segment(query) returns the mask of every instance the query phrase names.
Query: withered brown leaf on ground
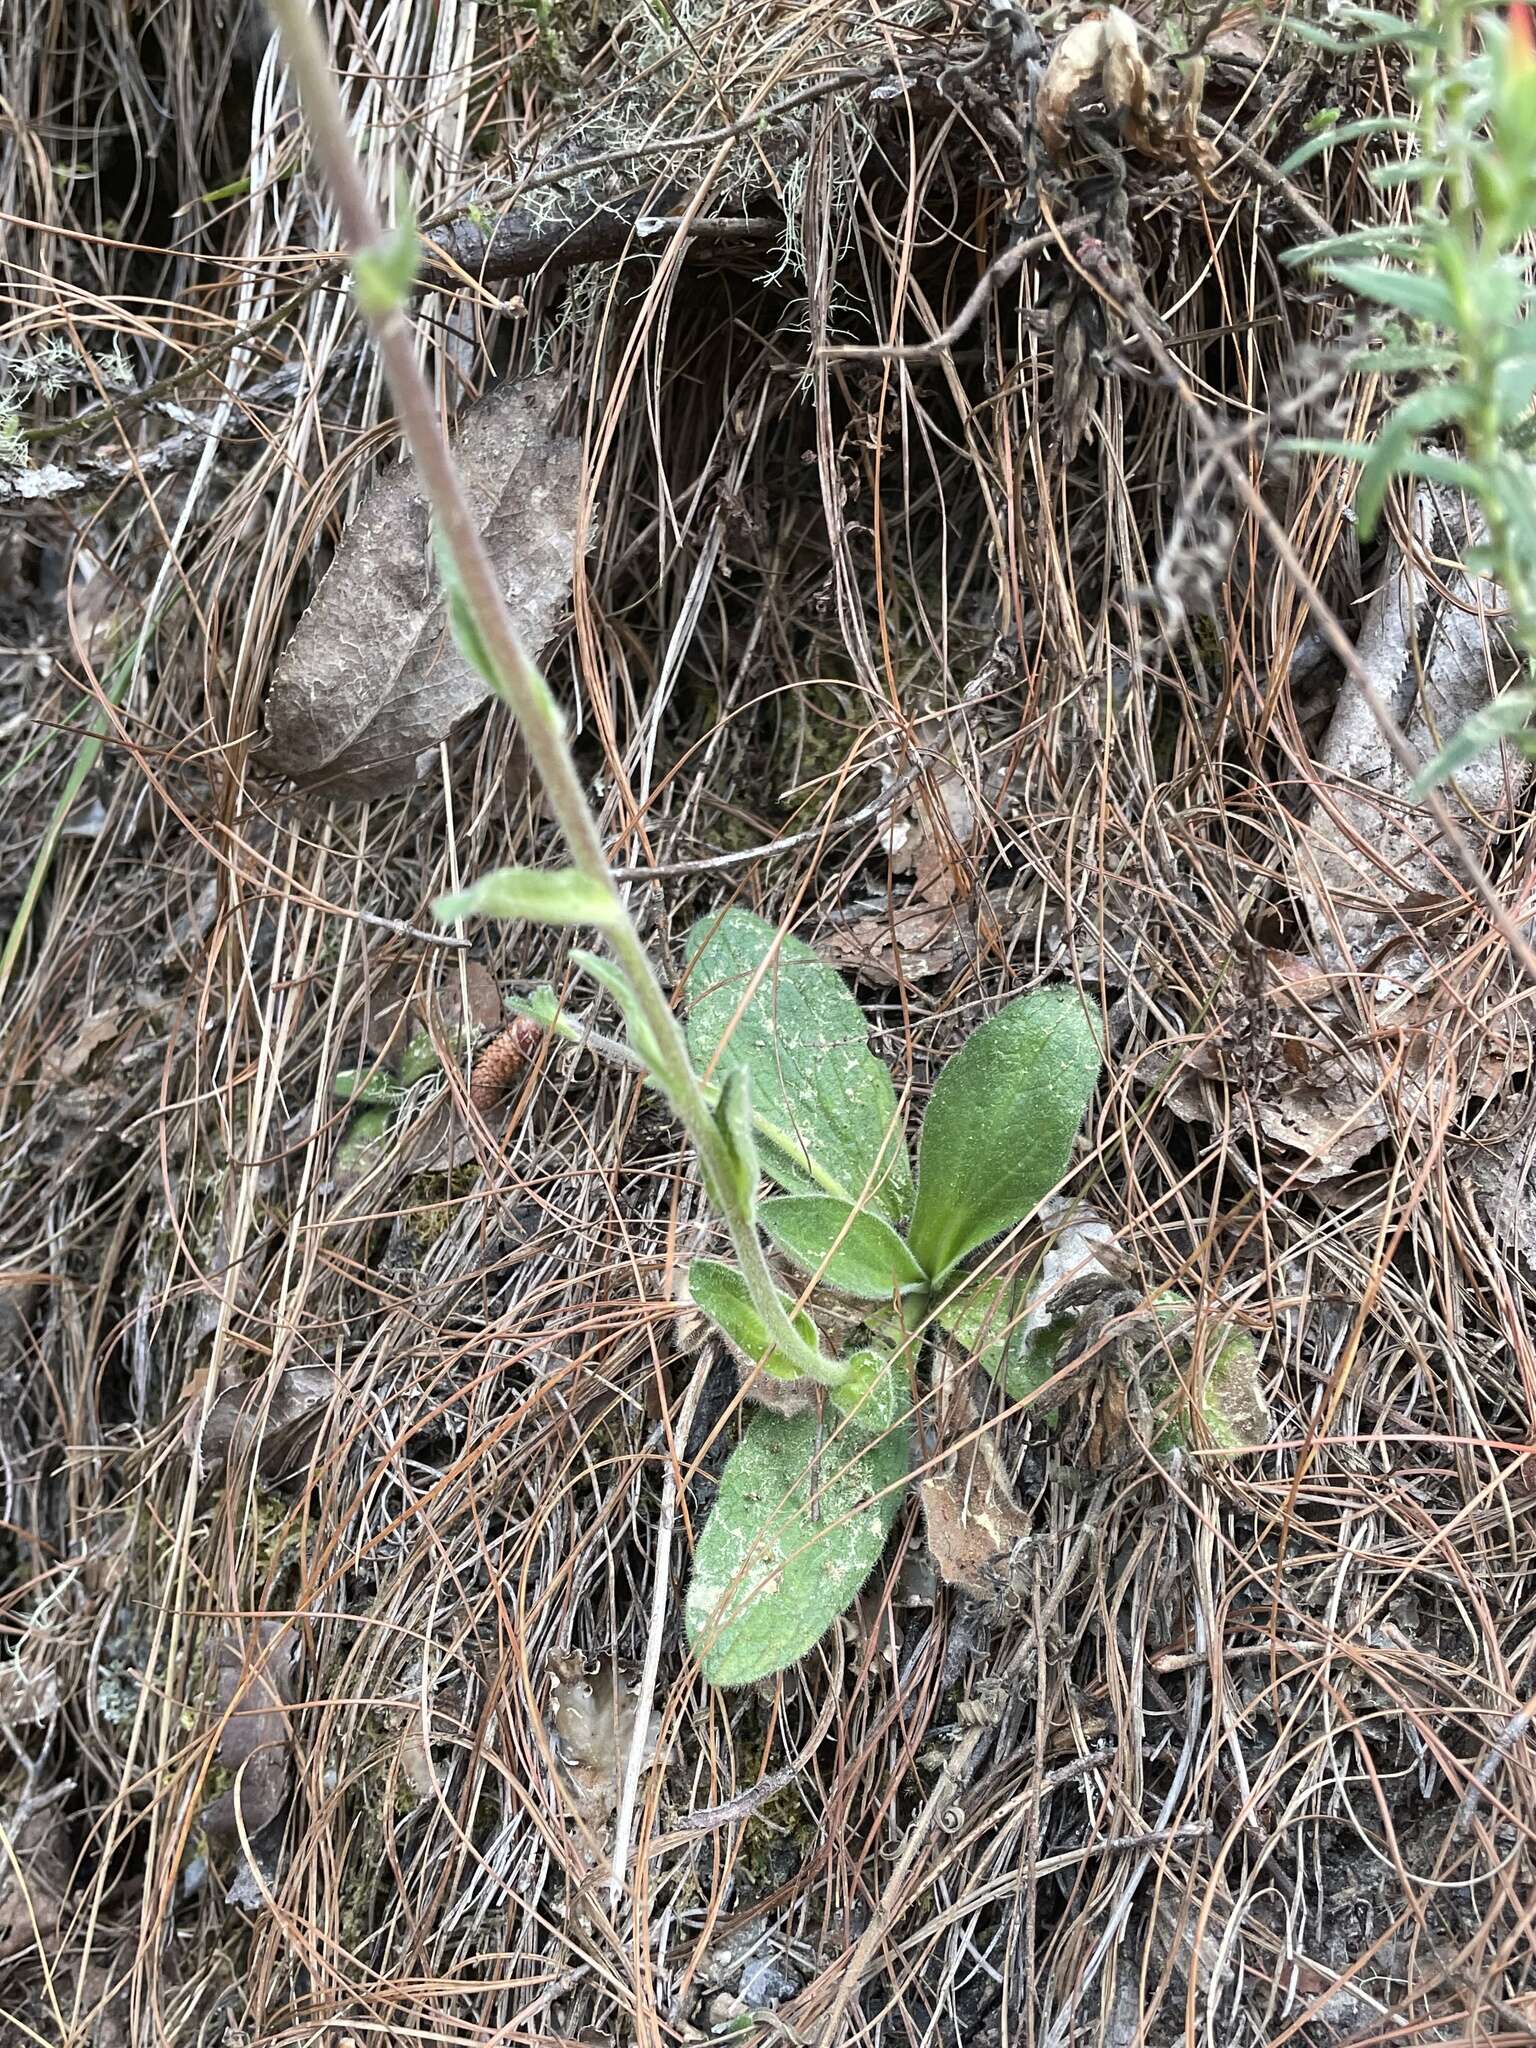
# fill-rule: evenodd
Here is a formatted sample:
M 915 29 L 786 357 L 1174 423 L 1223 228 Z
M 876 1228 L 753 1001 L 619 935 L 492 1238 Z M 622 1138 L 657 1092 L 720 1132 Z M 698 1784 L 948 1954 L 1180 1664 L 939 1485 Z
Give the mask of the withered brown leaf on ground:
M 199 1460 L 201 1472 L 241 1462 L 254 1450 L 257 1476 L 268 1482 L 305 1464 L 336 1382 L 327 1365 L 298 1363 L 284 1369 L 273 1384 L 266 1373 L 250 1380 L 227 1366 L 205 1419 L 203 1413 L 205 1378 L 199 1374 L 190 1392 L 184 1436 L 188 1447 Z
M 1007 1590 L 1011 1559 L 1032 1535 L 1033 1524 L 1020 1505 L 992 1430 L 976 1433 L 977 1415 L 969 1394 L 952 1381 L 946 1398 L 946 1434 L 961 1438 L 960 1447 L 919 1484 L 928 1545 L 935 1568 L 944 1582 L 978 1599 L 994 1599 Z
M 299 1641 L 290 1623 L 262 1619 L 252 1635 L 232 1632 L 218 1639 L 213 1649 L 215 1688 L 213 1711 L 219 1730 L 213 1761 L 215 1767 L 233 1774 L 233 1782 L 203 1808 L 200 1819 L 209 1837 L 238 1841 L 242 1831 L 252 1841 L 285 1812 L 291 1780 L 291 1727 L 288 1709 L 296 1696 Z
M 1427 906 L 1458 895 L 1459 869 L 1423 803 L 1410 796 L 1410 780 L 1383 737 L 1362 689 L 1346 677 L 1319 758 L 1320 793 L 1296 852 L 1296 886 L 1313 930 L 1313 949 L 1321 962 L 1347 959 L 1363 969 L 1389 940 L 1394 942 L 1391 972 L 1404 979 L 1427 958 L 1456 951 L 1463 934 L 1453 919 L 1437 947 Z M 1455 566 L 1477 533 L 1468 533 L 1454 494 L 1421 484 L 1414 505 L 1414 557 L 1392 547 L 1380 585 L 1369 603 L 1356 647 L 1357 657 L 1415 753 L 1426 760 L 1513 678 L 1517 665 L 1494 622 L 1507 608 L 1503 591 Z M 1503 743 L 1468 763 L 1444 793 L 1475 843 L 1512 810 L 1530 780 L 1530 763 Z M 1404 921 L 1426 943 L 1404 950 Z
M 602 1821 L 612 1815 L 617 1806 L 638 1710 L 640 1670 L 634 1663 L 609 1656 L 585 1657 L 577 1651 L 551 1655 L 551 1730 L 563 1789 L 576 1812 L 584 1819 Z M 652 1711 L 647 1727 L 643 1760 L 648 1764 L 654 1758 L 660 1731 L 660 1715 Z
M 65 1911 L 75 1857 L 65 1803 L 75 1784 L 67 1780 L 40 1792 L 25 1792 L 15 1804 L 0 1813 L 0 1826 L 10 1853 L 0 1856 L 0 1963 L 42 1942 L 46 1949 L 59 1930 Z
M 912 887 L 902 902 L 893 900 L 884 912 L 859 918 L 823 936 L 820 948 L 829 960 L 896 987 L 952 969 L 969 939 L 964 904 L 974 889 L 973 849 L 978 833 L 977 793 L 966 773 L 951 760 L 938 763 L 907 805 L 893 817 L 884 838 L 892 875 L 912 874 Z M 995 795 L 996 776 L 987 777 L 986 801 Z
M 1494 1095 L 1531 1062 L 1531 1048 L 1517 1013 L 1478 999 L 1478 963 L 1424 977 L 1421 990 L 1407 992 L 1387 974 L 1364 975 L 1271 948 L 1255 955 L 1255 989 L 1184 1055 L 1165 1099 L 1178 1114 L 1226 1130 L 1232 1121 L 1252 1132 L 1264 1154 L 1298 1184 L 1318 1184 L 1343 1176 L 1382 1141 L 1441 1123 L 1451 1105 Z
M 431 552 L 427 503 L 408 461 L 387 467 L 368 490 L 280 661 L 266 711 L 267 738 L 255 761 L 262 775 L 326 797 L 370 798 L 417 781 L 437 744 L 485 698 L 485 685 L 452 640 Z M 532 654 L 539 655 L 567 602 L 571 584 L 579 486 L 579 447 L 549 425 L 568 380 L 551 374 L 500 387 L 468 411 L 454 443 L 457 466 L 518 629 Z

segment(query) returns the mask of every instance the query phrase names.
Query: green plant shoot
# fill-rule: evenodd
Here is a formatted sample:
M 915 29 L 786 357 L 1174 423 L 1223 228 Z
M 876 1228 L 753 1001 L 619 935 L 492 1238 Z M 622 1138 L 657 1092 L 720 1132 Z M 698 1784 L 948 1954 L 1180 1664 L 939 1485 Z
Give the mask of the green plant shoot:
M 1409 183 L 1418 193 L 1413 219 L 1387 236 L 1375 228 L 1306 247 L 1295 254 L 1387 316 L 1386 340 L 1361 355 L 1361 367 L 1418 380 L 1397 402 L 1371 443 L 1309 440 L 1294 446 L 1347 456 L 1361 465 L 1357 505 L 1361 535 L 1370 537 L 1394 479 L 1421 478 L 1462 489 L 1480 512 L 1484 539 L 1467 559 L 1505 592 L 1510 634 L 1523 659 L 1524 677 L 1454 734 L 1417 780 L 1417 795 L 1443 781 L 1500 738 L 1536 750 L 1536 462 L 1536 417 L 1536 332 L 1527 241 L 1536 223 L 1536 40 L 1525 4 L 1512 6 L 1506 19 L 1460 0 L 1424 0 L 1413 24 L 1370 8 L 1346 4 L 1331 13 L 1329 29 L 1294 22 L 1292 33 L 1344 54 L 1394 43 L 1406 46 L 1411 60 L 1405 79 L 1416 113 L 1347 123 L 1330 120 L 1283 167 L 1287 172 L 1344 143 L 1386 134 L 1416 143 L 1413 155 L 1378 166 L 1370 175 L 1378 185 Z

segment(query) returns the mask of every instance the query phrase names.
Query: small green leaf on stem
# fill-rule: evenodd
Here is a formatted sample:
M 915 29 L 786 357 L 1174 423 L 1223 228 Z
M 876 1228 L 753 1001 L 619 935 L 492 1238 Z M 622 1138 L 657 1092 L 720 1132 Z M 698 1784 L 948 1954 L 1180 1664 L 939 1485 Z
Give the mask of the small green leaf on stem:
M 370 321 L 379 321 L 405 305 L 415 280 L 419 254 L 419 241 L 416 220 L 408 189 L 402 177 L 397 192 L 397 225 L 372 246 L 358 250 L 353 258 L 354 289 L 359 307 Z
M 751 1094 L 751 1071 L 745 1067 L 734 1067 L 724 1076 L 714 1111 L 714 1119 L 721 1136 L 732 1180 L 735 1205 L 740 1213 L 750 1214 L 755 1206 L 760 1170 L 752 1123 Z
M 810 1416 L 787 1418 L 757 1413 L 723 1471 L 717 1499 L 699 1543 L 686 1604 L 687 1635 L 707 1679 L 718 1685 L 747 1685 L 781 1670 L 803 1656 L 854 1599 L 878 1559 L 902 1499 L 909 1455 L 904 1431 L 893 1431 L 859 1449 L 840 1434 L 818 1444 L 817 1422 Z
M 715 1326 L 739 1361 L 749 1366 L 759 1365 L 772 1377 L 787 1381 L 803 1378 L 796 1364 L 773 1346 L 741 1272 L 723 1262 L 702 1258 L 693 1260 L 689 1269 L 689 1290 L 696 1305 Z M 810 1316 L 802 1310 L 791 1314 L 791 1303 L 781 1295 L 781 1303 L 795 1330 L 810 1347 L 819 1351 L 818 1334 Z
M 612 889 L 573 869 L 546 871 L 511 866 L 486 875 L 462 892 L 442 897 L 433 905 L 435 915 L 444 922 L 479 915 L 526 920 L 560 926 L 593 926 L 613 929 L 622 914 Z
M 934 1089 L 921 1133 L 917 1201 L 908 1237 L 912 1251 L 936 1284 L 975 1248 L 1026 1218 L 1068 1171 L 1074 1144 L 1097 1080 L 1102 1057 L 1095 1024 L 1078 995 L 1068 989 L 1049 989 L 1017 1000 L 979 1028 L 944 1069 Z
M 763 1203 L 758 1218 L 769 1238 L 801 1271 L 856 1299 L 887 1302 L 904 1290 L 924 1284 L 923 1268 L 889 1223 L 869 1210 L 860 1210 L 838 1197 L 823 1195 L 787 1195 Z

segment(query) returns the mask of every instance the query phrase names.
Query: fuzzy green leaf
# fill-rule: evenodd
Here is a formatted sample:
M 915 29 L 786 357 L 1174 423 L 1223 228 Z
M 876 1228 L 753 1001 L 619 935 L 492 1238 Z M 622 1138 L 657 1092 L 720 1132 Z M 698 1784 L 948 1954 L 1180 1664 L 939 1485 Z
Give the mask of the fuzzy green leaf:
M 745 1277 L 738 1269 L 718 1261 L 702 1258 L 693 1260 L 689 1269 L 689 1290 L 696 1305 L 716 1327 L 736 1356 L 746 1365 L 760 1365 L 773 1377 L 790 1381 L 803 1377 L 793 1362 L 772 1345 L 763 1321 L 752 1301 Z M 781 1296 L 782 1305 L 798 1333 L 812 1349 L 819 1349 L 818 1334 L 810 1316 L 802 1310 L 791 1314 L 792 1304 Z
M 381 1107 L 366 1108 L 353 1119 L 338 1150 L 336 1158 L 336 1176 L 343 1181 L 355 1180 L 371 1167 L 382 1154 L 387 1142 L 392 1120 L 391 1110 Z
M 910 1204 L 912 1180 L 890 1071 L 867 1050 L 867 1022 L 842 977 L 801 942 L 745 911 L 734 909 L 700 922 L 690 936 L 686 992 L 689 1049 L 699 1070 L 742 1063 L 751 1070 L 756 1135 L 764 1168 L 785 1190 L 797 1194 L 833 1194 L 899 1221 Z
M 619 906 L 611 888 L 572 869 L 546 871 L 520 867 L 499 869 L 481 878 L 463 892 L 439 898 L 434 907 L 435 915 L 446 921 L 477 915 L 528 920 L 553 925 L 610 927 L 620 919 Z
M 1064 1175 L 1099 1073 L 1101 1054 L 1095 1023 L 1075 992 L 1055 988 L 1019 999 L 976 1030 L 943 1071 L 933 1091 L 921 1134 L 917 1199 L 908 1238 L 912 1250 L 935 1283 L 977 1247 L 1026 1218 Z
M 888 1301 L 901 1289 L 921 1285 L 925 1277 L 920 1265 L 889 1223 L 869 1210 L 859 1210 L 837 1196 L 789 1195 L 769 1200 L 760 1207 L 759 1221 L 770 1239 L 800 1270 L 859 1300 Z
M 633 987 L 622 970 L 609 961 L 580 949 L 572 949 L 571 963 L 586 973 L 610 994 L 625 1020 L 630 1046 L 652 1079 L 656 1081 L 662 1070 L 662 1058 Z
M 1328 276 L 1336 283 L 1356 295 L 1397 309 L 1414 318 L 1450 328 L 1456 325 L 1456 305 L 1444 283 L 1415 271 L 1391 269 L 1375 264 L 1341 263 L 1328 266 Z
M 1071 1316 L 1061 1316 L 1036 1331 L 1023 1328 L 1029 1290 L 1025 1276 L 993 1274 L 963 1284 L 938 1311 L 937 1320 L 1016 1401 L 1032 1396 L 1052 1375 L 1056 1356 L 1072 1326 Z
M 363 1104 L 387 1106 L 397 1104 L 404 1093 L 400 1083 L 381 1067 L 340 1069 L 335 1075 L 332 1086 L 333 1095 L 340 1100 L 350 1100 Z
M 722 1686 L 747 1685 L 783 1669 L 803 1656 L 854 1599 L 879 1557 L 901 1501 L 909 1461 L 904 1432 L 893 1432 L 859 1448 L 843 1434 L 818 1443 L 815 1418 L 755 1414 L 722 1473 L 718 1497 L 698 1546 L 685 1611 L 688 1639 L 708 1680 Z
M 1454 775 L 1489 748 L 1506 738 L 1520 735 L 1536 718 L 1536 686 L 1526 683 L 1505 692 L 1468 718 L 1429 764 L 1420 771 L 1411 789 L 1417 799 Z
M 1155 1404 L 1171 1410 L 1171 1417 L 1157 1441 L 1157 1450 L 1205 1446 L 1225 1454 L 1263 1445 L 1272 1433 L 1272 1418 L 1259 1383 L 1259 1353 L 1253 1340 L 1235 1324 L 1216 1324 L 1203 1347 L 1203 1380 L 1193 1395 L 1184 1381 L 1192 1368 L 1194 1348 L 1186 1334 L 1195 1309 L 1188 1298 L 1174 1293 L 1156 1306 L 1155 1314 L 1178 1361 L 1181 1373 L 1155 1380 L 1150 1390 Z
M 903 1427 L 911 1405 L 906 1375 L 893 1358 L 870 1348 L 853 1353 L 844 1361 L 845 1377 L 829 1390 L 833 1407 L 845 1418 L 844 1429 L 863 1439 L 883 1437 L 892 1431 Z

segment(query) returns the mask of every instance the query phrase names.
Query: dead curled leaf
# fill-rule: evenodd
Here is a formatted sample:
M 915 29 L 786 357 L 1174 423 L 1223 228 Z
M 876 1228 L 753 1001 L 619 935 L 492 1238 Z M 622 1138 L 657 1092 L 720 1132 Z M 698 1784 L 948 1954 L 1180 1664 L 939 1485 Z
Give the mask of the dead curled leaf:
M 1439 947 L 1424 906 L 1446 903 L 1457 870 L 1426 807 L 1409 795 L 1409 779 L 1384 739 L 1363 689 L 1346 677 L 1320 754 L 1318 781 L 1322 790 L 1296 854 L 1296 885 L 1313 931 L 1313 950 L 1324 963 L 1347 958 L 1363 969 L 1389 940 L 1394 942 L 1391 966 L 1398 977 L 1461 945 L 1461 927 L 1453 917 Z M 1412 559 L 1394 545 L 1358 636 L 1356 655 L 1417 756 L 1427 759 L 1514 676 L 1518 665 L 1491 624 L 1508 607 L 1502 591 L 1451 566 L 1480 535 L 1467 532 L 1457 495 L 1422 484 L 1415 499 Z M 1513 812 L 1530 780 L 1530 764 L 1512 747 L 1500 744 L 1465 766 L 1445 794 L 1475 842 Z M 1401 944 L 1404 919 L 1424 933 L 1425 943 L 1410 955 Z
M 408 786 L 420 777 L 436 746 L 485 697 L 485 685 L 452 640 L 431 554 L 427 505 L 408 460 L 387 468 L 369 488 L 279 663 L 266 711 L 267 740 L 255 759 L 261 774 L 328 797 L 363 799 Z M 579 490 L 579 453 L 576 441 L 553 434 L 550 423 L 568 381 L 552 374 L 501 387 L 467 412 L 455 442 L 457 465 L 518 629 L 534 656 L 545 646 L 567 600 L 571 582 Z
M 885 848 L 892 875 L 912 875 L 912 886 L 903 900 L 894 900 L 880 913 L 859 918 L 822 939 L 822 951 L 834 962 L 896 987 L 950 970 L 965 950 L 970 936 L 961 906 L 973 897 L 976 883 L 972 859 L 981 819 L 996 794 L 997 775 L 989 776 L 979 804 L 975 785 L 957 765 L 947 760 L 937 765 L 885 830 Z M 990 908 L 982 903 L 980 915 L 990 916 Z
M 235 1368 L 225 1366 L 210 1407 L 204 1416 L 205 1374 L 193 1380 L 184 1428 L 184 1442 L 199 1462 L 200 1471 L 243 1465 L 254 1452 L 257 1477 L 269 1483 L 305 1465 L 336 1383 L 332 1371 L 323 1364 L 292 1364 L 280 1372 L 274 1384 L 268 1373 L 248 1380 Z
M 1035 99 L 1035 123 L 1050 155 L 1060 158 L 1068 146 L 1068 118 L 1080 102 L 1097 95 L 1132 147 L 1158 160 L 1183 162 L 1204 174 L 1214 161 L 1214 152 L 1198 133 L 1197 118 L 1203 82 L 1203 65 L 1193 64 L 1186 76 L 1175 64 L 1146 56 L 1141 28 L 1122 8 L 1111 6 L 1086 15 L 1057 39 Z
M 242 1833 L 251 1843 L 285 1813 L 291 1779 L 291 1727 L 288 1709 L 296 1697 L 299 1641 L 290 1623 L 261 1620 L 252 1636 L 230 1633 L 217 1640 L 213 1652 L 215 1687 L 214 1712 L 218 1730 L 213 1766 L 233 1775 L 233 1781 L 202 1809 L 201 1822 L 210 1838 L 238 1841 Z
M 1021 1507 L 992 1431 L 976 1432 L 976 1411 L 968 1395 L 952 1383 L 946 1405 L 946 1423 L 962 1440 L 961 1447 L 919 1485 L 928 1545 L 934 1565 L 944 1582 L 973 1597 L 992 1601 L 1007 1593 L 1012 1560 L 1025 1549 L 1032 1534 L 1032 1523 Z
M 1458 1103 L 1495 1094 L 1531 1062 L 1531 1048 L 1517 1018 L 1484 999 L 1480 1018 L 1447 974 L 1427 982 L 1422 991 L 1406 991 L 1386 977 L 1332 971 L 1299 956 L 1267 949 L 1257 957 L 1262 989 L 1227 1014 L 1186 1056 L 1167 1093 L 1168 1103 L 1179 1115 L 1224 1128 L 1229 1119 L 1249 1129 L 1268 1156 L 1287 1155 L 1286 1172 L 1299 1184 L 1323 1183 L 1345 1174 L 1381 1142 L 1439 1125 Z

